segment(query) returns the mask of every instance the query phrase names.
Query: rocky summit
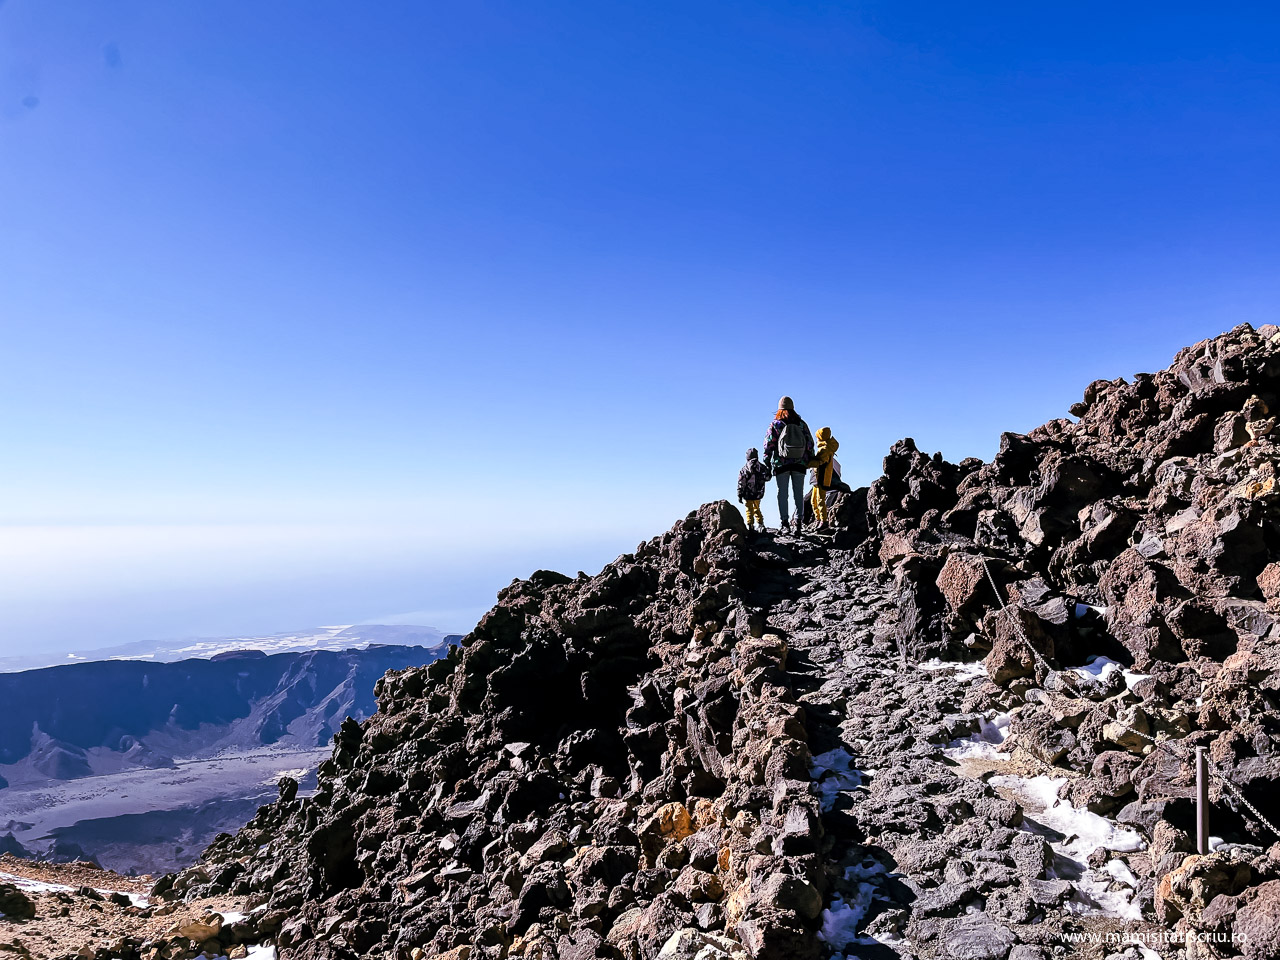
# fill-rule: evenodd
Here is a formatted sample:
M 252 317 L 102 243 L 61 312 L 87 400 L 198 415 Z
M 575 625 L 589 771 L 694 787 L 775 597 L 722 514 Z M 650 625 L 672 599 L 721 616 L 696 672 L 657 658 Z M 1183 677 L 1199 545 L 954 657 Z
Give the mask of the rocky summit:
M 994 460 L 951 463 L 899 441 L 871 488 L 830 497 L 833 536 L 751 535 L 731 503 L 709 503 L 591 578 L 540 571 L 507 587 L 473 632 L 433 665 L 388 673 L 379 683 L 376 715 L 342 725 L 311 797 L 290 783 L 237 834 L 218 837 L 198 865 L 158 881 L 153 896 L 172 901 L 235 896 L 245 909 L 210 938 L 123 943 L 124 956 L 179 957 L 272 941 L 282 958 L 682 960 L 915 957 L 1020 960 L 1280 955 L 1280 853 L 1276 693 L 1280 679 L 1280 534 L 1273 410 L 1280 409 L 1280 329 L 1241 327 L 1181 351 L 1167 371 L 1090 384 L 1071 414 L 1024 435 L 1004 434 Z M 1212 850 L 1196 854 L 1195 747 L 1208 748 Z

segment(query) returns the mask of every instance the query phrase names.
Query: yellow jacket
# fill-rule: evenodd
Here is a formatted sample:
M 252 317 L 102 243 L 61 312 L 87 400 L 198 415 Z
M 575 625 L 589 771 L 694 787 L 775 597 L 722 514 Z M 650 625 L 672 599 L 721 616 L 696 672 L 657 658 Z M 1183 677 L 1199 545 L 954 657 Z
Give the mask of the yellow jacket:
M 830 427 L 823 427 L 817 431 L 815 457 L 807 466 L 817 469 L 816 480 L 819 487 L 825 489 L 829 488 L 832 484 L 834 472 L 832 461 L 839 447 L 839 442 L 834 438 Z

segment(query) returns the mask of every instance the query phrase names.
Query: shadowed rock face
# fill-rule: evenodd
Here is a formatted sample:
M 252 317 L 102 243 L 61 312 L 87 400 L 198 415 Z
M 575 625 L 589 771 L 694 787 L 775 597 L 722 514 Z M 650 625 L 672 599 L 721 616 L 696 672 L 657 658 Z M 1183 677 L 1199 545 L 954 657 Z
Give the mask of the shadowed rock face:
M 1263 926 L 1275 909 L 1280 846 L 1265 854 L 1265 829 L 1214 790 L 1224 837 L 1256 843 L 1230 861 L 1188 862 L 1188 770 L 1149 750 L 1133 729 L 1207 744 L 1252 801 L 1276 818 L 1276 688 L 1280 686 L 1280 526 L 1270 414 L 1280 400 L 1280 330 L 1243 327 L 1180 352 L 1169 371 L 1091 384 L 1072 415 L 1023 435 L 1005 434 L 993 461 L 951 464 L 900 440 L 871 489 L 828 497 L 838 533 L 824 545 L 753 539 L 730 503 L 710 503 L 589 579 L 541 571 L 508 587 L 476 629 L 436 664 L 389 674 L 378 684 L 379 712 L 364 724 L 343 724 L 313 798 L 285 792 L 236 835 L 218 838 L 200 866 L 159 882 L 164 897 L 234 893 L 259 906 L 253 935 L 273 937 L 284 958 L 449 956 L 647 960 L 657 956 L 807 958 L 826 954 L 817 934 L 833 883 L 897 864 L 903 881 L 874 880 L 882 901 L 866 927 L 951 955 L 1044 956 L 1030 928 L 1047 914 L 1063 930 L 1070 884 L 1052 875 L 1048 843 L 1023 827 L 1023 810 L 982 782 L 955 775 L 937 746 L 977 728 L 980 708 L 1014 709 L 1012 740 L 1037 762 L 1078 774 L 1061 788 L 1075 806 L 1113 816 L 1142 833 L 1151 849 L 1127 860 L 1141 887 L 1136 900 L 1151 919 L 1162 888 L 1178 923 Z M 866 799 L 822 805 L 808 762 L 836 742 L 863 753 L 877 773 Z M 957 679 L 883 679 L 929 657 L 984 659 L 988 680 L 964 695 Z M 1061 669 L 1102 653 L 1146 673 L 1130 687 L 1115 674 L 1066 685 Z M 1231 878 L 1215 911 L 1181 892 L 1209 890 L 1219 875 Z M 1015 608 L 1002 613 L 980 558 Z

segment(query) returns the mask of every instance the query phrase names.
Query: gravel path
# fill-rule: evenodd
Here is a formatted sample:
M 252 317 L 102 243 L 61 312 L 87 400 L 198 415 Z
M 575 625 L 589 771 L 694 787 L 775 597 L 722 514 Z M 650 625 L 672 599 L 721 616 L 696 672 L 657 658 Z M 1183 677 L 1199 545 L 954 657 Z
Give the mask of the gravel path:
M 781 537 L 766 561 L 772 561 L 753 598 L 769 610 L 768 625 L 789 641 L 788 672 L 801 689 L 817 785 L 823 800 L 834 892 L 824 917 L 824 936 L 834 955 L 863 958 L 940 957 L 1035 959 L 1064 956 L 1155 960 L 1163 953 L 1114 944 L 1116 936 L 1152 936 L 1160 929 L 1141 918 L 1151 907 L 1152 882 L 1137 880 L 1146 865 L 1137 836 L 1105 819 L 1057 802 L 1056 788 L 1068 772 L 1043 766 L 1009 745 L 996 749 L 1007 728 L 1000 691 L 972 664 L 913 663 L 900 655 L 893 632 L 898 616 L 892 583 L 818 541 Z

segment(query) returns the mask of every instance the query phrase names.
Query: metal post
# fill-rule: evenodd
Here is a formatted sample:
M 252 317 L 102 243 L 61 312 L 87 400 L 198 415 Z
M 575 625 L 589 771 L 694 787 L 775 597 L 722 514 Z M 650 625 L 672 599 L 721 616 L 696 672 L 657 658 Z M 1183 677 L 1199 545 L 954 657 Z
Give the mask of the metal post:
M 1204 746 L 1196 746 L 1196 789 L 1197 811 L 1197 849 L 1199 854 L 1207 854 L 1209 850 L 1209 799 L 1208 794 L 1209 780 L 1207 760 Z

